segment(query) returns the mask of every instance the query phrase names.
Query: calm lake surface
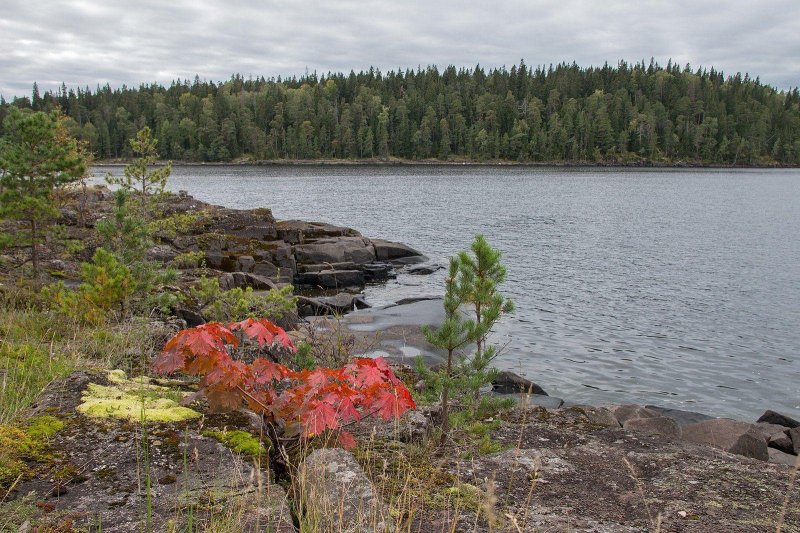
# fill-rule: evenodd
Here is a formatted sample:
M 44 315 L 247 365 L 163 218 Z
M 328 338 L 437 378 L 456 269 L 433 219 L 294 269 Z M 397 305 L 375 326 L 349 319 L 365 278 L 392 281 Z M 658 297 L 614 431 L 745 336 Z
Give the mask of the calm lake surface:
M 405 242 L 445 265 L 449 255 L 468 246 L 476 232 L 484 233 L 491 244 L 502 250 L 509 277 L 503 291 L 516 301 L 517 311 L 499 327 L 494 341 L 507 345 L 497 365 L 528 376 L 552 394 L 576 403 L 626 402 L 663 405 L 749 420 L 769 408 L 800 418 L 800 170 L 659 170 L 526 168 L 516 167 L 272 167 L 216 166 L 174 168 L 169 188 L 185 191 L 204 201 L 235 208 L 271 207 L 277 219 L 317 220 L 354 227 L 365 235 Z M 385 286 L 367 288 L 367 299 L 377 305 L 410 296 L 441 294 L 442 272 L 426 277 L 404 275 Z

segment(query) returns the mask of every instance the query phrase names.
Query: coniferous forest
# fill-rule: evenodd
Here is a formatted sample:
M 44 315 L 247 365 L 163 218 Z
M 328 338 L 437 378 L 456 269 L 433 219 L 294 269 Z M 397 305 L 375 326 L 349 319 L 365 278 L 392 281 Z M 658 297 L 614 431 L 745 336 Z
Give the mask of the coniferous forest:
M 648 164 L 800 165 L 800 95 L 797 88 L 783 92 L 746 75 L 727 76 L 713 69 L 694 70 L 669 63 L 664 67 L 653 62 L 586 68 L 571 64 L 531 69 L 523 62 L 508 69 L 458 69 L 454 67 L 382 72 L 375 70 L 346 74 L 307 75 L 286 79 L 247 78 L 237 75 L 224 82 L 177 80 L 167 87 L 157 84 L 128 87 L 66 88 L 40 93 L 35 84 L 31 97 L 0 102 L 0 123 L 10 105 L 43 110 L 61 107 L 72 134 L 86 142 L 98 160 L 131 157 L 129 139 L 145 125 L 155 132 L 161 157 L 186 162 L 316 159 L 386 159 Z

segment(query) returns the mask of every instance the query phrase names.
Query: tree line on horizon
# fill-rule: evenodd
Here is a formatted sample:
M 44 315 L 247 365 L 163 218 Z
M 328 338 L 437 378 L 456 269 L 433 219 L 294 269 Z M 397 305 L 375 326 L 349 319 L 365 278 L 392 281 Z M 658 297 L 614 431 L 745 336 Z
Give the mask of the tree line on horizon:
M 0 124 L 11 106 L 46 111 L 61 108 L 68 129 L 100 159 L 131 158 L 129 140 L 144 126 L 150 127 L 158 140 L 158 152 L 166 159 L 191 162 L 221 162 L 237 160 L 398 158 L 420 160 L 622 163 L 694 163 L 743 165 L 800 164 L 800 95 L 797 88 L 783 92 L 746 75 L 726 76 L 721 72 L 668 63 L 665 68 L 654 62 L 583 68 L 574 63 L 531 69 L 523 61 L 509 69 L 424 68 L 383 72 L 370 67 L 369 71 L 271 79 L 235 76 L 224 82 L 177 80 L 167 86 L 146 83 L 138 87 L 66 89 L 41 93 L 35 83 L 31 96 L 0 101 Z

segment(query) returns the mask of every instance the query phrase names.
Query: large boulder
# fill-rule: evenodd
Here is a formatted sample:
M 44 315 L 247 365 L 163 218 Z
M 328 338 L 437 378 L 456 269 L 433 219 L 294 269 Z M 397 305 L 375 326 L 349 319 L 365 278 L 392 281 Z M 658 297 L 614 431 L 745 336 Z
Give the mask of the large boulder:
M 304 462 L 297 480 L 298 491 L 303 497 L 307 523 L 313 523 L 317 531 L 334 531 L 344 533 L 375 533 L 394 530 L 389 512 L 379 498 L 372 484 L 354 457 L 348 452 L 340 448 L 318 449 L 310 454 Z
M 297 285 L 301 287 L 312 288 L 338 289 L 357 288 L 365 286 L 365 277 L 363 272 L 359 270 L 325 270 L 320 272 L 298 274 L 295 279 Z
M 297 245 L 292 248 L 297 262 L 301 264 L 317 264 L 351 262 L 357 264 L 367 264 L 376 260 L 375 251 L 372 246 L 368 246 L 368 241 L 360 237 L 336 237 L 316 240 L 313 244 Z
M 796 455 L 800 455 L 800 427 L 796 427 L 789 430 L 789 435 L 792 441 L 793 445 L 793 453 Z
M 219 234 L 230 235 L 263 241 L 268 241 L 276 239 L 277 235 L 275 220 L 270 209 L 264 208 L 245 210 L 239 210 L 223 208 L 214 208 L 205 211 L 193 229 L 193 233 L 198 234 L 213 232 Z
M 424 255 L 418 251 L 404 244 L 380 239 L 371 239 L 377 259 L 381 261 L 392 261 L 411 257 L 424 258 Z
M 767 410 L 756 422 L 765 422 L 784 426 L 790 428 L 794 428 L 800 426 L 800 422 L 794 419 L 771 410 Z
M 688 441 L 698 444 L 704 444 L 719 448 L 731 453 L 764 461 L 769 461 L 767 440 L 754 424 L 728 419 L 713 419 L 687 425 L 682 428 L 683 438 Z
M 798 462 L 798 457 L 795 455 L 783 452 L 783 451 L 770 447 L 768 450 L 769 462 L 773 463 L 782 464 L 790 466 L 794 466 Z

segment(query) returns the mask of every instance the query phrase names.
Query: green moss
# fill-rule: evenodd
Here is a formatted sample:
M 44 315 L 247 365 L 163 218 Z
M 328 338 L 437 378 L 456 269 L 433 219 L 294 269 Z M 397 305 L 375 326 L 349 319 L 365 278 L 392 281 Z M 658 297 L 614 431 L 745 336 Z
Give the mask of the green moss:
M 262 440 L 248 432 L 240 430 L 224 430 L 222 431 L 206 431 L 202 433 L 205 436 L 214 438 L 227 446 L 235 452 L 255 457 L 263 455 L 272 447 L 268 440 L 266 447 Z
M 46 415 L 33 418 L 28 421 L 26 432 L 32 439 L 39 440 L 43 439 L 48 440 L 64 428 L 64 422 L 53 416 Z
M 42 462 L 49 462 L 52 458 L 48 453 L 49 441 L 57 432 L 63 429 L 64 423 L 60 420 L 51 416 L 32 417 L 23 428 L 7 425 L 0 425 L 0 487 L 4 487 L 14 483 L 19 478 L 25 478 L 32 474 L 32 468 L 27 465 L 25 461 Z
M 187 394 L 164 386 L 153 384 L 147 376 L 130 380 L 122 370 L 113 370 L 108 375 L 111 386 L 105 386 L 91 383 L 83 394 L 83 401 L 77 410 L 88 416 L 98 418 L 114 418 L 133 421 L 164 422 L 177 422 L 200 417 L 200 413 L 192 409 L 181 406 L 178 402 Z

